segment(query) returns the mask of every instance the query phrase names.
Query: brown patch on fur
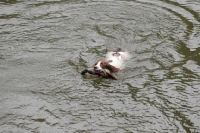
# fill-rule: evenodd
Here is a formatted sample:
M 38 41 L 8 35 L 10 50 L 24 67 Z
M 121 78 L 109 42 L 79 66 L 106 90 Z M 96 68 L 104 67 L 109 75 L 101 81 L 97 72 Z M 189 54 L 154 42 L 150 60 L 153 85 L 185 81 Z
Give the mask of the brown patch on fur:
M 115 67 L 115 66 L 110 65 L 108 61 L 100 60 L 98 60 L 94 65 L 94 66 L 97 65 L 98 62 L 101 61 L 100 65 L 102 69 L 108 69 L 111 73 L 115 73 L 119 71 L 120 69 Z

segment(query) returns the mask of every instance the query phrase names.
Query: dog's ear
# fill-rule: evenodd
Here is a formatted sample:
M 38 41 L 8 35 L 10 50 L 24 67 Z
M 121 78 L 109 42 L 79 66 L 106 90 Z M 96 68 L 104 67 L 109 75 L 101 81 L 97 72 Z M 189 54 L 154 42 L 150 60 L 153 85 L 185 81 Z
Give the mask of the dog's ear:
M 109 70 L 111 73 L 116 72 L 120 71 L 119 70 L 119 68 L 115 68 L 117 67 L 111 65 L 108 63 L 107 62 L 105 68 Z

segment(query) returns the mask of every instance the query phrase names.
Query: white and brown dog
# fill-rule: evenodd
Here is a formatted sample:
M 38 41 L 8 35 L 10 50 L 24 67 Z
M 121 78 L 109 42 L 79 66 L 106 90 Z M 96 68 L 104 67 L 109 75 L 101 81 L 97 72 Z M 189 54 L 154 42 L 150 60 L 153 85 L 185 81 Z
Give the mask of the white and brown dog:
M 99 60 L 94 64 L 92 69 L 88 70 L 88 69 L 83 71 L 81 74 L 85 74 L 87 72 L 91 74 L 98 75 L 96 76 L 101 76 L 105 78 L 109 78 L 116 79 L 112 74 L 114 74 L 123 69 L 125 64 L 125 60 L 131 59 L 130 58 L 130 54 L 128 52 L 124 51 L 121 50 L 121 48 L 117 48 L 112 52 L 108 52 L 106 55 L 106 59 L 104 60 Z

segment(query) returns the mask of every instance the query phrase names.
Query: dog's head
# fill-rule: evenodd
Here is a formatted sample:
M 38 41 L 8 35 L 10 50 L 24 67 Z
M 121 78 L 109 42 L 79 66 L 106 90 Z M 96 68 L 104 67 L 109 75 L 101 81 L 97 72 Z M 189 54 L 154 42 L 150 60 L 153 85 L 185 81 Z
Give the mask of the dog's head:
M 100 71 L 104 69 L 108 69 L 111 73 L 116 72 L 120 71 L 119 70 L 119 68 L 117 68 L 114 66 L 110 65 L 109 61 L 99 60 L 94 64 L 94 66 L 93 67 L 95 71 Z

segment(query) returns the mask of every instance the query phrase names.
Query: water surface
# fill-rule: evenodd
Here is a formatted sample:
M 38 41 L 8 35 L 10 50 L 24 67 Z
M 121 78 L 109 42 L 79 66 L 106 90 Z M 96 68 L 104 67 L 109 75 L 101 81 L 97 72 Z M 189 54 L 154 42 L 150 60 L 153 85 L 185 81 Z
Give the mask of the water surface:
M 74 132 L 111 132 L 116 133 L 135 132 L 175 132 L 180 133 L 200 132 L 200 60 L 200 2 L 197 0 L 190 1 L 186 0 L 138 0 L 116 1 L 47 1 L 33 1 L 27 2 L 12 0 L 8 1 L 4 0 L 0 4 L 0 78 L 0 132 Z M 106 52 L 111 50 L 117 46 L 129 51 L 133 57 L 128 61 L 125 69 L 119 73 L 119 80 L 115 81 L 107 79 L 97 78 L 90 75 L 81 76 L 80 73 L 85 68 L 92 66 L 97 59 L 105 58 Z

